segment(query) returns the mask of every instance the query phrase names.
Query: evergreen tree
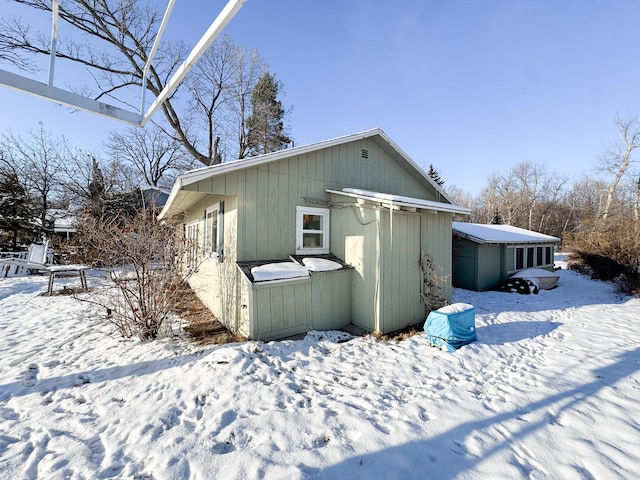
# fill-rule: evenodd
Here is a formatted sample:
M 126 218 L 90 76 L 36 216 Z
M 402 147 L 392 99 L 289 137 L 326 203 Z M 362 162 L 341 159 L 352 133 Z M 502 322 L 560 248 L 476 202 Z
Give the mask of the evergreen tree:
M 438 171 L 435 168 L 432 164 L 430 164 L 428 172 L 427 172 L 429 176 L 437 185 L 442 186 L 443 186 L 445 182 L 441 178 Z
M 497 225 L 501 225 L 505 223 L 504 222 L 500 213 L 497 207 L 496 207 L 494 212 L 494 216 L 491 222 L 491 224 Z
M 20 232 L 31 238 L 37 234 L 37 228 L 35 227 L 34 220 L 37 216 L 36 210 L 33 202 L 23 185 L 21 185 L 17 174 L 13 172 L 0 172 L 0 230 L 11 233 L 11 249 L 16 250 Z
M 247 136 L 250 155 L 258 155 L 284 149 L 291 141 L 290 137 L 285 133 L 284 120 L 285 112 L 281 102 L 277 98 L 281 85 L 273 75 L 265 72 L 259 80 L 252 93 L 251 97 L 252 113 L 247 121 Z

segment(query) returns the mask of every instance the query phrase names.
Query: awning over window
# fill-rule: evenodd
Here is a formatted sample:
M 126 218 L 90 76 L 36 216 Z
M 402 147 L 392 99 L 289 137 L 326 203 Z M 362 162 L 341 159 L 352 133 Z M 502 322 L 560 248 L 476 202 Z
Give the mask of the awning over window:
M 393 209 L 395 207 L 399 208 L 404 207 L 443 212 L 466 215 L 471 214 L 471 210 L 465 207 L 434 201 L 416 198 L 370 191 L 351 188 L 345 188 L 341 190 L 336 190 L 326 189 L 326 192 L 330 193 L 379 203 L 386 207 Z

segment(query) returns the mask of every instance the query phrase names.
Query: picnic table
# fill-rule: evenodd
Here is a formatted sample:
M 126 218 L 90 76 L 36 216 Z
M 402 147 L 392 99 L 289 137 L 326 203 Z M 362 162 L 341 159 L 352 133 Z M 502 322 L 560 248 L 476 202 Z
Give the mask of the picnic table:
M 50 265 L 43 268 L 42 271 L 49 273 L 48 289 L 46 295 L 52 295 L 54 281 L 57 274 L 63 274 L 67 276 L 72 275 L 76 275 L 80 277 L 81 287 L 85 290 L 89 289 L 86 277 L 86 272 L 90 267 L 86 265 Z

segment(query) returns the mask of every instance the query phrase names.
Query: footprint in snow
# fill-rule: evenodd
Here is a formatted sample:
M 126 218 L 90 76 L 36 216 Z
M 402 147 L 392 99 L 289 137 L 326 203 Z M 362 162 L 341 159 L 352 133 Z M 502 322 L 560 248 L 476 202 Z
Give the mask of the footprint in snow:
M 459 455 L 464 455 L 468 453 L 466 447 L 460 442 L 455 440 L 451 440 L 453 441 L 450 441 L 448 447 L 449 445 L 450 450 Z
M 33 387 L 37 382 L 37 378 L 39 371 L 39 367 L 35 364 L 30 364 L 25 371 L 21 374 L 21 385 L 25 387 Z

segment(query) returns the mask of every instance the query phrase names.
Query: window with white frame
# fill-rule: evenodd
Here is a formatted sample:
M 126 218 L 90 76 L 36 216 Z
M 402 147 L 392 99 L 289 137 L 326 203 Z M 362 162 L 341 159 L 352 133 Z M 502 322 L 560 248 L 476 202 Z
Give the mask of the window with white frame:
M 224 236 L 223 231 L 223 224 L 224 202 L 218 202 L 205 210 L 203 240 L 203 252 L 206 257 L 214 257 L 220 260 L 222 259 L 223 251 L 223 240 Z
M 546 267 L 553 266 L 553 247 L 547 246 L 535 245 L 537 246 L 517 247 L 514 248 L 514 262 L 515 270 L 520 270 L 525 268 L 540 267 Z
M 329 209 L 323 208 L 296 206 L 296 253 L 301 254 L 318 254 L 329 253 Z

